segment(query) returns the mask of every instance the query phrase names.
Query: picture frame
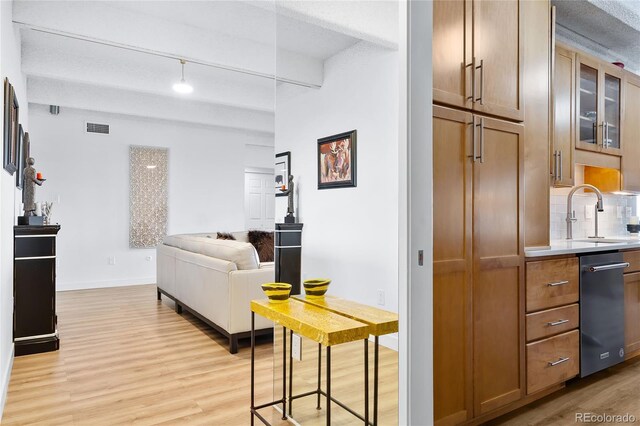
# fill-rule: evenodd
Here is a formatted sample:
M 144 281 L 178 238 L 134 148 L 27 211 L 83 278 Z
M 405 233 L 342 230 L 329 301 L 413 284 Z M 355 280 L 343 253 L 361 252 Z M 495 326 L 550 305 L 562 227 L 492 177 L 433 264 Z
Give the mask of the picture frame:
M 3 167 L 11 176 L 17 171 L 17 146 L 19 134 L 19 106 L 13 86 L 9 82 L 8 78 L 5 78 L 4 90 L 4 144 Z
M 318 181 L 318 189 L 325 189 L 355 187 L 357 186 L 357 130 L 354 130 L 319 139 L 317 140 Z
M 291 175 L 291 155 L 290 151 L 285 151 L 287 152 L 282 152 L 275 155 L 274 171 L 275 187 L 275 196 L 287 196 L 281 191 L 285 191 L 289 189 L 289 183 L 288 176 Z
M 17 164 L 16 183 L 16 187 L 21 190 L 23 189 L 23 182 L 24 170 L 26 166 L 26 160 L 25 153 L 26 155 L 25 146 L 25 133 L 22 125 L 19 125 L 19 133 L 17 147 Z

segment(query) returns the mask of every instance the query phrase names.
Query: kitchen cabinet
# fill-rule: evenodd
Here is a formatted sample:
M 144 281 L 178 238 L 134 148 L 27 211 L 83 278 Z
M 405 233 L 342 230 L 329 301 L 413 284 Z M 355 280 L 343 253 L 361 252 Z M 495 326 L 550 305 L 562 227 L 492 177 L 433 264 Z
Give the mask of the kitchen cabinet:
M 554 117 L 552 172 L 554 186 L 574 186 L 574 163 L 573 158 L 575 134 L 575 75 L 576 53 L 557 45 L 555 49 L 554 70 L 552 86 L 553 90 Z
M 640 273 L 636 272 L 624 275 L 624 304 L 625 326 L 625 358 L 627 359 L 640 354 Z
M 577 257 L 555 259 L 533 260 L 526 262 L 526 311 L 527 343 L 526 347 L 527 395 L 535 394 L 553 386 L 558 385 L 579 374 L 580 362 L 580 337 L 578 328 L 580 324 L 579 285 L 579 261 Z
M 522 89 L 523 73 L 523 52 L 522 45 L 520 0 L 503 1 L 499 0 L 435 0 L 433 7 L 433 64 L 434 102 L 467 109 L 512 120 L 522 121 L 524 117 Z
M 622 97 L 623 93 L 622 82 L 623 72 L 620 68 L 584 54 L 578 52 L 576 62 L 576 148 L 591 151 L 621 156 Z
M 488 413 L 520 399 L 524 393 L 524 285 L 523 184 L 524 135 L 523 126 L 458 110 L 435 106 L 433 126 L 434 175 L 434 210 L 434 328 L 435 418 L 437 423 L 456 423 Z
M 623 137 L 621 169 L 622 175 L 622 191 L 640 192 L 640 163 L 637 158 L 640 158 L 640 77 L 627 72 L 623 80 L 624 88 L 624 111 L 622 123 L 622 137 Z

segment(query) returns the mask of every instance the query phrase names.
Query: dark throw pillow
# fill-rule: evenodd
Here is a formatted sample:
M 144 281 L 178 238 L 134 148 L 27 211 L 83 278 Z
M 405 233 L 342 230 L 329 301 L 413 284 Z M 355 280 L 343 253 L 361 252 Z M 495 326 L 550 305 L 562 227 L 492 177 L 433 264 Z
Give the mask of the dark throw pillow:
M 228 233 L 221 232 L 217 232 L 217 239 L 226 240 L 236 240 L 236 239 L 232 234 Z
M 260 262 L 274 262 L 274 237 L 273 232 L 264 231 L 258 230 L 249 230 L 248 233 L 248 239 L 250 243 L 254 246 L 258 254 Z

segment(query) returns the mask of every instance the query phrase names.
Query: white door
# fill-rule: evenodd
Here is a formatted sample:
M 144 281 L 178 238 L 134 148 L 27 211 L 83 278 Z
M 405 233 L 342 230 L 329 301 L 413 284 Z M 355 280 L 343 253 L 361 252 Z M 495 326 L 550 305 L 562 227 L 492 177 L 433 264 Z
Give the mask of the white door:
M 274 175 L 266 173 L 245 172 L 245 230 L 256 229 L 273 230 L 275 221 L 275 198 Z

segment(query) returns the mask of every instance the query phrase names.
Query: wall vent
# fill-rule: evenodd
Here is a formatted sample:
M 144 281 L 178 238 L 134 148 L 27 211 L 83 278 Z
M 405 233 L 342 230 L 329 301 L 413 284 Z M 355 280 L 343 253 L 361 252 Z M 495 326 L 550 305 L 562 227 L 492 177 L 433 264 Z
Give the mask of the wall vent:
M 100 124 L 96 123 L 86 122 L 85 125 L 85 129 L 86 133 L 91 133 L 104 134 L 108 135 L 110 132 L 110 126 L 107 124 Z

